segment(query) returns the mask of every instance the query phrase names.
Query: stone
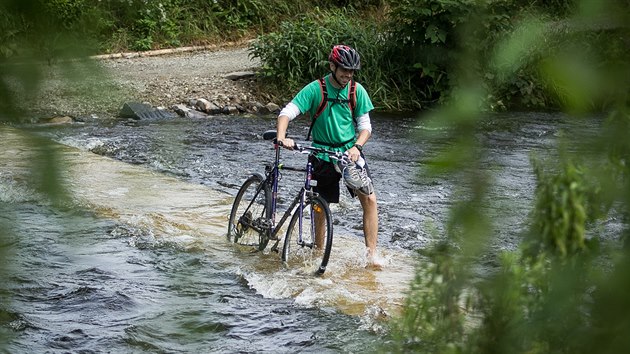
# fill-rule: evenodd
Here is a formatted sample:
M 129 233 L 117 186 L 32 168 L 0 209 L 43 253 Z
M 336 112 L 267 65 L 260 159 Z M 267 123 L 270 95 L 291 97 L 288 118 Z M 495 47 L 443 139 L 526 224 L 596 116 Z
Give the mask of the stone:
M 48 122 L 52 124 L 69 124 L 74 122 L 74 121 L 71 117 L 67 116 L 62 116 L 58 117 L 55 117 L 51 118 Z
M 185 113 L 185 117 L 187 118 L 196 119 L 203 119 L 208 117 L 208 115 L 202 112 L 201 112 L 194 110 L 191 109 Z
M 184 117 L 191 109 L 186 106 L 187 105 L 181 104 L 175 104 L 170 108 L 180 116 Z
M 263 114 L 262 111 L 263 110 L 265 109 L 265 106 L 261 104 L 262 103 L 255 101 L 251 101 L 253 102 L 248 102 L 246 106 L 248 111 L 252 112 L 253 113 L 258 113 Z
M 210 114 L 217 114 L 221 112 L 221 108 L 219 107 L 215 104 L 205 99 L 202 98 L 197 100 L 195 107 L 197 110 Z
M 223 111 L 225 114 L 229 114 L 233 115 L 234 114 L 238 114 L 239 112 L 238 108 L 235 106 L 225 106 L 223 110 Z
M 129 118 L 137 120 L 146 119 L 153 119 L 172 118 L 175 116 L 168 111 L 153 108 L 151 105 L 145 103 L 131 102 L 126 102 L 123 106 L 119 114 L 120 117 L 125 118 Z
M 240 71 L 236 72 L 233 72 L 226 75 L 225 74 L 225 78 L 231 80 L 235 81 L 245 79 L 251 78 L 255 76 L 255 72 L 253 71 Z
M 273 103 L 268 103 L 265 107 L 269 112 L 270 113 L 278 113 L 280 112 L 280 108 L 277 104 Z

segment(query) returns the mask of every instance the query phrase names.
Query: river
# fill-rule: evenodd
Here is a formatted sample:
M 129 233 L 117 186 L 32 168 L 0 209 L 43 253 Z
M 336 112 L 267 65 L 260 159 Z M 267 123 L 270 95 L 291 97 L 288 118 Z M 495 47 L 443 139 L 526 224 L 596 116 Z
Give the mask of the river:
M 377 115 L 373 117 L 374 135 L 365 149 L 379 199 L 379 248 L 385 264 L 383 271 L 366 270 L 358 201 L 343 193 L 339 204 L 333 206 L 335 239 L 330 264 L 324 277 L 313 277 L 297 269 L 285 269 L 276 253 L 254 253 L 231 245 L 225 239 L 227 216 L 233 197 L 248 174 L 263 171 L 263 162 L 273 160 L 272 144 L 261 139 L 262 132 L 275 127 L 275 119 L 224 115 L 203 120 L 171 119 L 151 121 L 108 121 L 58 126 L 0 127 L 0 162 L 0 221 L 5 237 L 5 279 L 0 290 L 9 295 L 6 307 L 0 309 L 0 338 L 10 336 L 4 350 L 11 353 L 89 353 L 288 352 L 365 352 L 387 343 L 387 320 L 398 313 L 416 266 L 426 262 L 415 254 L 442 237 L 457 177 L 423 175 L 424 163 L 440 146 L 436 142 L 417 138 L 427 128 L 415 117 Z M 535 182 L 530 162 L 532 152 L 545 157 L 553 153 L 559 131 L 570 124 L 561 114 L 492 114 L 487 129 L 480 135 L 487 147 L 483 164 L 495 177 L 487 211 L 502 220 L 491 246 L 495 251 L 516 249 L 531 206 Z M 33 133 L 56 142 L 46 148 L 56 150 L 69 200 L 60 206 L 51 204 L 26 184 L 35 150 L 26 138 Z M 298 186 L 300 176 L 284 173 L 281 192 L 281 206 Z M 287 151 L 282 154 L 287 164 L 304 164 L 304 156 Z M 294 121 L 289 133 L 298 139 L 306 135 L 307 127 Z M 583 123 L 584 128 L 592 131 L 594 122 Z

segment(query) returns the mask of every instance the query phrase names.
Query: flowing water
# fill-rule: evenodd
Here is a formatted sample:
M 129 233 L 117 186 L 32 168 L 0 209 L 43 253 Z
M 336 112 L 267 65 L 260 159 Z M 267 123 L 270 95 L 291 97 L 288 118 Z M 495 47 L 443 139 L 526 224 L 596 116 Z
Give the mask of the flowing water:
M 418 140 L 416 134 L 426 129 L 416 118 L 373 116 L 373 137 L 365 150 L 379 197 L 380 232 L 379 247 L 385 266 L 382 271 L 366 270 L 359 202 L 344 194 L 339 204 L 333 206 L 335 236 L 331 261 L 324 277 L 314 277 L 300 269 L 285 269 L 276 253 L 258 253 L 229 244 L 225 238 L 227 219 L 233 197 L 248 174 L 262 172 L 264 163 L 273 160 L 272 144 L 261 139 L 262 132 L 275 127 L 275 120 L 250 117 L 215 117 L 205 120 L 122 121 L 15 129 L 0 126 L 0 223 L 7 238 L 3 242 L 7 262 L 3 261 L 5 280 L 0 290 L 10 296 L 0 310 L 0 338 L 10 337 L 4 349 L 11 353 L 52 352 L 174 353 L 179 352 L 362 352 L 387 342 L 386 321 L 398 312 L 418 260 L 413 254 L 442 237 L 455 176 L 419 176 L 424 161 L 439 148 L 438 143 Z M 492 116 L 492 127 L 480 137 L 486 141 L 485 167 L 496 173 L 488 211 L 504 220 L 492 245 L 495 250 L 516 248 L 528 213 L 535 184 L 529 160 L 531 153 L 549 155 L 556 143 L 557 132 L 568 124 L 562 116 L 546 114 L 512 114 Z M 60 143 L 48 147 L 56 150 L 69 200 L 61 206 L 52 206 L 26 183 L 35 154 L 27 137 L 33 133 Z M 285 206 L 299 186 L 299 175 L 284 173 L 279 201 Z M 283 151 L 284 163 L 297 165 L 305 163 L 305 155 Z M 294 121 L 290 131 L 297 139 L 305 135 L 307 127 Z M 586 123 L 585 130 L 594 130 L 592 123 Z

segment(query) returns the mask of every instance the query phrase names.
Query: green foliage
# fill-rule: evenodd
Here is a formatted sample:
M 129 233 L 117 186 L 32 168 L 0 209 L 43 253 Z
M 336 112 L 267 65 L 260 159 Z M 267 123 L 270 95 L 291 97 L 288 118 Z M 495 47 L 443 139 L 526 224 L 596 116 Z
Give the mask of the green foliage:
M 40 81 L 48 63 L 54 58 L 76 58 L 86 52 L 86 43 L 79 41 L 73 31 L 77 14 L 81 11 L 83 1 L 60 1 L 50 2 L 31 0 L 0 0 L 0 124 L 19 122 L 26 116 L 24 107 L 20 103 L 37 95 Z M 33 158 L 28 160 L 32 173 L 29 174 L 31 187 L 49 198 L 54 205 L 61 205 L 67 201 L 67 191 L 61 186 L 61 169 L 56 152 L 49 142 L 38 138 L 30 137 L 29 145 L 33 152 Z M 0 216 L 0 282 L 11 277 L 11 264 L 13 257 L 11 235 L 17 223 L 12 214 Z M 7 351 L 4 347 L 16 334 L 11 325 L 18 317 L 11 310 L 11 298 L 4 292 L 0 292 L 0 352 Z
M 402 0 L 393 0 L 392 5 L 391 25 L 393 38 L 402 38 L 395 44 L 393 57 L 404 57 L 406 67 L 415 68 L 418 73 L 414 86 L 421 91 L 426 101 L 446 102 L 447 98 L 454 97 L 453 89 L 459 87 L 469 81 L 469 73 L 475 72 L 476 84 L 486 90 L 488 105 L 499 107 L 510 105 L 529 107 L 545 107 L 549 103 L 540 93 L 540 80 L 535 78 L 538 73 L 529 65 L 531 56 L 540 50 L 540 42 L 534 40 L 540 31 L 540 27 L 522 28 L 522 42 L 510 41 L 516 48 L 503 48 L 503 56 L 499 55 L 497 65 L 517 65 L 518 69 L 511 72 L 511 77 L 508 81 L 488 65 L 493 57 L 497 42 L 501 41 L 505 34 L 516 27 L 520 18 L 527 17 L 527 13 L 542 5 L 535 2 L 524 8 L 520 2 L 511 0 L 488 1 L 458 0 L 453 1 L 433 0 L 414 1 Z M 551 7 L 543 7 L 547 12 L 553 11 Z M 466 33 L 466 40 L 461 39 L 461 33 Z M 518 58 L 503 57 L 509 54 Z M 461 61 L 462 56 L 469 60 Z M 558 3 L 553 6 L 565 6 Z
M 275 28 L 282 20 L 308 11 L 318 5 L 330 8 L 339 8 L 335 1 L 318 1 L 314 3 L 290 2 L 282 0 L 235 0 L 162 0 L 158 1 L 138 0 L 40 0 L 36 2 L 28 2 L 24 5 L 9 5 L 24 8 L 35 6 L 39 7 L 40 15 L 35 17 L 15 17 L 13 11 L 1 12 L 0 17 L 0 25 L 5 24 L 7 31 L 1 33 L 13 36 L 15 32 L 24 33 L 41 24 L 57 28 L 51 34 L 63 29 L 76 34 L 83 40 L 99 42 L 99 51 L 106 52 L 153 49 L 193 44 L 203 44 L 213 42 L 240 39 Z M 12 0 L 5 0 L 9 4 L 20 4 Z M 366 1 L 365 7 L 376 1 Z M 0 51 L 6 46 L 0 43 Z
M 49 0 L 44 2 L 44 5 L 47 13 L 57 22 L 62 26 L 68 29 L 73 28 L 76 23 L 80 20 L 87 7 L 86 0 Z
M 559 31 L 564 25 L 560 18 L 578 10 L 574 1 L 531 1 L 524 6 L 522 2 L 514 0 L 480 1 L 472 0 L 389 0 L 384 7 L 388 9 L 387 21 L 365 21 L 354 11 L 323 10 L 306 14 L 291 22 L 283 22 L 279 30 L 260 37 L 252 49 L 252 55 L 261 59 L 264 66 L 262 75 L 264 91 L 285 99 L 302 84 L 320 75 L 319 62 L 324 60 L 328 48 L 334 43 L 357 44 L 366 63 L 359 77 L 368 88 L 377 108 L 394 110 L 423 108 L 457 98 L 460 86 L 475 85 L 485 91 L 485 99 L 480 104 L 487 109 L 518 108 L 543 108 L 563 106 L 567 100 L 583 102 L 585 109 L 601 108 L 583 97 L 570 97 L 565 94 L 566 79 L 577 78 L 571 75 L 549 75 L 547 71 L 559 71 L 551 61 L 546 68 L 539 63 L 570 41 L 565 31 Z M 506 34 L 513 31 L 520 34 L 520 40 L 506 40 Z M 617 44 L 618 58 L 624 58 L 623 45 Z M 466 40 L 461 40 L 461 33 L 466 33 Z M 470 59 L 462 62 L 462 56 Z M 380 3 L 371 6 L 384 6 Z
M 623 22 L 608 16 L 612 21 L 597 30 L 597 26 L 585 27 L 583 23 L 591 19 L 577 16 L 571 21 L 565 17 L 581 10 L 599 17 L 600 7 L 568 0 L 523 2 L 512 0 L 482 1 L 466 0 L 425 0 L 419 1 L 391 0 L 387 37 L 386 60 L 378 63 L 383 70 L 394 75 L 395 87 L 403 82 L 413 89 L 402 92 L 408 101 L 429 105 L 436 102 L 445 103 L 451 98 L 458 98 L 456 88 L 469 85 L 478 86 L 486 92 L 482 106 L 486 109 L 503 109 L 507 107 L 519 109 L 541 109 L 575 107 L 580 102 L 582 112 L 606 108 L 609 103 L 602 98 L 607 96 L 588 75 L 595 68 L 607 65 L 610 61 L 621 62 L 630 54 L 618 27 Z M 574 46 L 575 52 L 564 58 L 554 58 L 560 53 L 567 53 L 567 46 Z M 583 92 L 577 93 L 575 87 L 584 87 Z M 589 58 L 581 63 L 568 61 Z M 405 76 L 396 77 L 401 68 Z M 567 80 L 583 80 L 570 84 Z M 566 89 L 572 87 L 571 96 Z M 546 62 L 540 65 L 544 57 Z
M 595 218 L 600 216 L 591 205 L 597 204 L 597 199 L 598 188 L 587 182 L 584 170 L 570 161 L 563 160 L 560 170 L 546 174 L 538 161 L 534 161 L 534 169 L 537 179 L 537 200 L 533 212 L 533 218 L 531 240 L 526 253 L 536 256 L 545 253 L 562 258 L 568 257 L 587 250 L 586 237 L 586 222 L 593 222 Z
M 354 78 L 365 86 L 377 108 L 388 109 L 405 109 L 421 106 L 422 97 L 418 94 L 414 85 L 414 72 L 399 60 L 405 56 L 394 57 L 395 53 L 391 48 L 392 38 L 383 30 L 381 21 L 373 18 L 364 18 L 365 14 L 360 13 L 351 8 L 343 10 L 320 10 L 305 14 L 294 21 L 281 23 L 279 30 L 259 37 L 250 47 L 252 57 L 260 58 L 262 65 L 260 73 L 261 84 L 265 92 L 286 101 L 305 84 L 329 72 L 327 58 L 333 45 L 342 43 L 354 47 L 361 54 L 362 68 Z
M 80 1 L 58 1 L 54 7 L 52 2 L 42 1 L 27 1 L 5 0 L 0 3 L 0 33 L 3 40 L 0 44 L 0 121 L 16 121 L 26 117 L 19 102 L 27 102 L 37 96 L 40 80 L 46 69 L 46 64 L 50 64 L 59 59 L 76 58 L 84 56 L 91 51 L 90 42 L 80 37 L 76 31 L 78 21 L 73 17 L 80 12 L 84 3 Z M 68 66 L 76 65 L 80 66 L 87 63 L 80 61 L 72 63 L 68 61 Z
M 475 2 L 471 0 L 448 1 L 432 0 L 415 1 L 403 0 L 394 0 L 391 5 L 392 9 L 390 26 L 391 30 L 391 38 L 399 38 L 389 49 L 391 57 L 399 59 L 404 66 L 417 72 L 413 86 L 421 91 L 424 100 L 429 102 L 437 100 L 452 87 L 448 74 L 458 56 L 456 49 L 456 32 L 468 19 L 470 15 L 475 9 Z
M 339 33 L 344 33 L 340 29 L 345 26 L 345 16 L 332 14 L 330 16 L 325 12 L 318 11 L 313 14 L 305 15 L 297 21 L 283 22 L 278 31 L 259 37 L 251 46 L 251 57 L 259 58 L 263 64 L 259 72 L 263 79 L 271 78 L 276 79 L 282 78 L 290 89 L 294 89 L 318 77 L 327 70 L 326 61 L 332 43 L 341 43 L 337 37 Z
M 187 22 L 188 18 L 179 18 L 182 13 L 180 7 L 186 3 L 178 0 L 147 1 L 141 0 L 119 0 L 110 2 L 96 3 L 91 17 L 95 18 L 94 36 L 100 41 L 103 50 L 107 51 L 132 50 L 148 50 L 161 47 L 179 46 L 182 35 L 182 20 Z M 185 8 L 192 12 L 185 15 L 191 17 L 194 3 Z M 113 32 L 115 36 L 110 37 Z
M 601 2 L 580 2 L 569 0 L 526 1 L 510 0 L 479 1 L 475 0 L 387 0 L 288 2 L 284 0 L 215 0 L 156 0 L 38 0 L 39 14 L 32 17 L 16 16 L 12 8 L 35 8 L 13 0 L 5 0 L 0 6 L 8 6 L 7 11 L 0 11 L 0 56 L 13 56 L 25 49 L 16 44 L 34 31 L 42 35 L 30 41 L 49 61 L 57 59 L 63 46 L 98 52 L 141 50 L 242 39 L 275 30 L 274 34 L 264 35 L 252 54 L 262 59 L 266 70 L 261 90 L 284 98 L 307 78 L 319 76 L 321 72 L 311 58 L 324 54 L 333 43 L 345 42 L 359 46 L 366 65 L 359 78 L 368 89 L 378 108 L 395 110 L 424 108 L 457 97 L 457 86 L 471 85 L 469 71 L 474 68 L 475 85 L 485 91 L 485 100 L 481 103 L 486 109 L 521 108 L 531 109 L 565 107 L 580 102 L 582 112 L 610 106 L 610 93 L 601 91 L 585 69 L 627 59 L 628 48 L 618 30 L 619 20 L 606 21 L 601 30 L 582 30 L 579 25 L 564 20 L 570 14 L 601 14 Z M 568 58 L 553 59 L 553 54 L 567 43 L 576 43 L 570 36 L 581 38 L 582 44 L 574 49 L 579 53 L 588 52 L 592 58 L 587 62 L 575 62 L 568 66 L 557 64 Z M 300 43 L 314 52 L 306 58 L 299 47 L 297 53 L 285 52 L 283 58 L 281 48 L 297 49 L 287 43 L 295 39 L 308 40 Z M 582 80 L 584 92 L 567 91 L 566 86 L 577 87 L 569 80 Z M 506 41 L 506 32 L 521 32 L 521 41 Z M 288 89 L 283 81 L 286 74 L 290 77 Z M 461 61 L 461 57 L 468 57 L 479 56 L 473 60 Z M 467 40 L 460 40 L 461 33 L 467 33 Z M 575 71 L 586 73 L 580 76 L 572 75 Z M 50 31 L 32 30 L 49 27 Z M 511 48 L 500 43 L 512 42 Z M 546 65 L 539 65 L 544 56 Z M 509 61 L 511 68 L 503 67 Z
M 378 42 L 378 35 L 377 26 L 370 24 L 364 24 L 353 10 L 335 11 L 320 10 L 302 16 L 298 21 L 284 22 L 280 25 L 279 31 L 260 36 L 250 47 L 252 56 L 260 59 L 263 64 L 260 71 L 262 85 L 275 85 L 277 94 L 286 99 L 296 92 L 305 84 L 325 74 L 329 71 L 327 59 L 331 49 L 332 45 L 341 43 L 350 45 L 357 49 L 362 56 L 362 69 L 357 75 L 356 79 L 366 83 L 369 90 L 372 80 L 368 79 L 376 72 L 372 65 L 375 61 L 375 55 L 379 55 L 375 47 Z
M 444 139 L 450 143 L 432 162 L 433 171 L 458 171 L 458 187 L 467 193 L 455 193 L 449 221 L 447 239 L 427 252 L 431 266 L 419 268 L 402 315 L 392 326 L 393 343 L 388 343 L 388 352 L 480 353 L 617 353 L 630 351 L 630 320 L 630 288 L 625 280 L 630 276 L 630 256 L 628 238 L 630 234 L 630 170 L 628 162 L 630 151 L 630 85 L 627 79 L 630 72 L 627 50 L 617 40 L 628 41 L 629 4 L 612 1 L 598 2 L 598 11 L 592 11 L 592 1 L 546 3 L 573 16 L 560 22 L 545 14 L 531 12 L 513 23 L 513 31 L 494 37 L 495 45 L 483 41 L 476 52 L 468 43 L 477 43 L 479 33 L 487 33 L 482 21 L 472 18 L 454 34 L 454 47 L 467 54 L 454 63 L 457 86 L 441 109 L 431 114 L 428 124 L 445 128 L 440 136 L 425 135 L 424 139 Z M 501 254 L 499 265 L 479 277 L 471 276 L 470 270 L 480 266 L 479 259 L 486 252 L 482 246 L 492 239 L 493 222 L 483 209 L 492 202 L 487 200 L 486 191 L 492 178 L 475 166 L 485 153 L 475 137 L 484 118 L 481 111 L 490 94 L 500 94 L 528 76 L 533 90 L 546 102 L 554 102 L 576 120 L 596 107 L 610 107 L 609 116 L 595 136 L 585 137 L 565 131 L 557 156 L 543 163 L 533 160 L 537 186 L 525 241 L 518 251 Z M 626 242 L 625 246 L 598 243 L 598 222 L 612 214 L 624 221 L 618 236 Z M 447 36 L 426 36 L 428 42 L 452 38 Z M 485 82 L 482 89 L 473 83 Z M 451 5 L 463 2 L 443 1 Z M 488 13 L 479 12 L 482 20 Z M 599 21 L 607 18 L 606 27 Z M 530 2 L 534 7 L 542 2 Z
M 457 249 L 447 243 L 439 243 L 428 253 L 428 263 L 419 258 L 418 263 L 424 265 L 416 269 L 415 277 L 404 305 L 404 311 L 401 317 L 392 323 L 392 335 L 395 345 L 388 347 L 388 352 L 397 353 L 422 352 L 438 352 L 445 343 L 452 343 L 458 340 L 464 332 L 464 318 L 463 313 L 468 305 L 466 297 L 462 293 L 462 287 L 465 283 L 461 277 L 465 273 L 455 261 L 453 255 L 458 253 Z

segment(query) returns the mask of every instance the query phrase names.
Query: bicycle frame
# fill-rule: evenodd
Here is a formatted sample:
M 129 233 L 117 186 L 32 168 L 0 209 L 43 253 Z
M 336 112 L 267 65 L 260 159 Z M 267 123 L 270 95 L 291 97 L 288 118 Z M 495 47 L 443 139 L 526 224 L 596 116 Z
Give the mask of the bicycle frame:
M 276 252 L 280 239 L 277 235 L 283 225 L 289 217 L 296 206 L 298 207 L 296 211 L 300 213 L 299 234 L 298 242 L 303 243 L 302 238 L 302 218 L 305 200 L 307 193 L 312 193 L 312 173 L 312 165 L 309 160 L 305 169 L 296 168 L 284 166 L 280 163 L 280 153 L 281 147 L 274 139 L 275 157 L 274 164 L 270 172 L 267 176 L 266 181 L 271 177 L 272 188 L 271 217 L 272 223 L 269 238 L 276 241 L 271 249 Z M 277 200 L 279 181 L 280 169 L 283 169 L 295 171 L 306 172 L 305 180 L 304 184 L 283 215 L 278 223 L 276 224 Z
M 267 237 L 266 241 L 275 240 L 272 250 L 277 251 L 277 247 L 281 239 L 278 235 L 282 226 L 297 207 L 297 211 L 299 214 L 299 228 L 298 243 L 303 246 L 313 247 L 313 245 L 306 245 L 303 240 L 302 234 L 303 226 L 302 224 L 304 207 L 307 199 L 317 194 L 311 188 L 317 185 L 315 180 L 312 179 L 312 165 L 310 161 L 307 162 L 306 168 L 298 168 L 286 166 L 280 163 L 280 155 L 281 145 L 276 141 L 276 131 L 268 131 L 263 134 L 264 140 L 273 140 L 275 152 L 275 156 L 274 163 L 265 167 L 266 172 L 263 181 L 256 191 L 254 197 L 245 210 L 249 210 L 259 194 L 268 185 L 271 191 L 270 218 L 258 218 L 254 220 L 243 219 L 243 215 L 239 217 L 239 222 L 257 231 L 263 237 Z M 305 172 L 304 184 L 278 222 L 276 220 L 279 182 L 281 169 L 301 172 Z M 325 153 L 334 159 L 341 159 L 342 155 L 341 153 L 315 147 L 310 147 L 296 145 L 295 148 L 298 152 L 307 154 L 314 153 Z

